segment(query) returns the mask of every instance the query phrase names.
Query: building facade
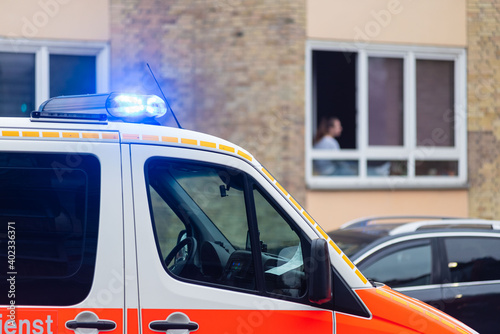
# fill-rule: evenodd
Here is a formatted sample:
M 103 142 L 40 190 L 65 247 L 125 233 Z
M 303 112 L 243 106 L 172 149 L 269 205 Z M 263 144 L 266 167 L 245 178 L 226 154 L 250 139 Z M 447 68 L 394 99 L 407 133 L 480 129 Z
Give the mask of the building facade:
M 327 230 L 357 217 L 379 215 L 428 215 L 500 218 L 496 195 L 500 187 L 500 153 L 496 141 L 500 134 L 497 101 L 497 63 L 500 58 L 497 47 L 500 36 L 500 4 L 490 0 L 366 0 L 351 2 L 340 0 L 169 0 L 34 0 L 19 2 L 10 0 L 1 3 L 0 20 L 0 108 L 3 115 L 24 116 L 50 96 L 112 91 L 127 91 L 160 94 L 146 64 L 150 65 L 183 127 L 210 133 L 232 141 L 250 150 Z M 339 150 L 324 150 L 313 147 L 321 120 L 337 116 L 343 124 Z M 329 163 L 335 171 L 323 174 L 317 167 L 318 163 Z M 173 125 L 172 119 L 167 117 L 163 124 Z

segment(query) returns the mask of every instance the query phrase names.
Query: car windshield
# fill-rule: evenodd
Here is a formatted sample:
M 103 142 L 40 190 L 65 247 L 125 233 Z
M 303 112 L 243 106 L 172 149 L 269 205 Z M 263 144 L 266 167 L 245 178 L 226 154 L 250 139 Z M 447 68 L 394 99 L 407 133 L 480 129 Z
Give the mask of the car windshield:
M 352 257 L 360 250 L 374 241 L 389 234 L 387 230 L 369 230 L 361 228 L 356 228 L 354 229 L 341 229 L 332 231 L 328 233 L 330 237 L 341 249 L 348 257 Z

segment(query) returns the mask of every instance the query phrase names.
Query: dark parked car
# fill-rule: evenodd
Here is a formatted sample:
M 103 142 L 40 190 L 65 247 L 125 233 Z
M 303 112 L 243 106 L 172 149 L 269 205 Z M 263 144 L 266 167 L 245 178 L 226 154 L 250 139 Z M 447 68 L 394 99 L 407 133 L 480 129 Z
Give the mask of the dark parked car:
M 482 333 L 499 333 L 500 329 L 500 221 L 444 218 L 427 219 L 406 217 L 381 217 L 362 219 L 345 224 L 340 229 L 327 233 L 358 267 L 368 279 L 386 284 L 402 293 L 433 305 Z

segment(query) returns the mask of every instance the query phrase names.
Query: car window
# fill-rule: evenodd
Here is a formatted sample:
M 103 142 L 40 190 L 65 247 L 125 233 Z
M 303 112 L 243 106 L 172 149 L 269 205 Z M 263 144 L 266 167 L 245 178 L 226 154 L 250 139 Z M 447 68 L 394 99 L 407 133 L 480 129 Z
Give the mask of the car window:
M 381 254 L 372 256 L 364 266 L 362 262 L 359 266 L 360 269 L 367 278 L 375 281 L 384 283 L 393 288 L 422 285 L 430 284 L 431 280 L 431 270 L 432 266 L 431 247 L 429 244 L 404 247 L 400 245 L 383 250 Z
M 0 229 L 1 259 L 0 289 L 6 293 L 0 294 L 0 303 L 7 305 L 10 299 L 21 305 L 55 305 L 64 306 L 76 304 L 85 299 L 92 286 L 96 256 L 100 193 L 100 165 L 96 156 L 83 154 L 46 154 L 0 153 Z
M 303 241 L 289 223 L 289 219 L 279 211 L 263 190 L 257 187 L 251 177 L 240 171 L 224 166 L 161 158 L 152 158 L 147 163 L 147 179 L 149 191 L 149 198 L 155 236 L 161 261 L 167 272 L 177 278 L 195 282 L 215 284 L 234 288 L 264 292 L 298 298 L 304 295 L 306 284 L 303 266 Z M 264 286 L 260 288 L 257 283 L 257 273 L 262 273 L 260 279 Z M 256 270 L 257 265 L 262 265 L 262 270 Z
M 298 235 L 264 195 L 262 191 L 254 189 L 254 197 L 256 209 L 259 234 L 259 239 L 262 249 L 269 255 L 263 256 L 263 267 L 265 275 L 266 291 L 295 297 L 299 297 L 305 293 L 305 275 L 303 263 L 303 253 L 301 241 Z
M 451 277 L 451 282 L 461 282 L 496 280 L 500 280 L 500 238 L 470 237 L 461 237 L 459 238 L 447 238 L 444 240 L 448 261 L 448 267 Z

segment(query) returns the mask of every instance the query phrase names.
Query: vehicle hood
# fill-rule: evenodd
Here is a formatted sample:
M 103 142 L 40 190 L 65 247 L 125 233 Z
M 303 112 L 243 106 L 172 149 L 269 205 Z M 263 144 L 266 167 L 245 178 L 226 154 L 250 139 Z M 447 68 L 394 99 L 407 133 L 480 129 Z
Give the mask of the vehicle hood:
M 356 292 L 363 301 L 365 305 L 371 313 L 371 319 L 362 318 L 339 314 L 336 315 L 336 324 L 338 333 L 353 333 L 357 332 L 370 333 L 409 333 L 462 334 L 478 334 L 474 330 L 457 320 L 429 305 L 418 300 L 404 295 L 385 286 L 356 290 Z

